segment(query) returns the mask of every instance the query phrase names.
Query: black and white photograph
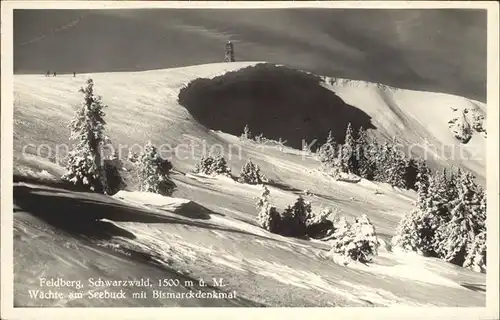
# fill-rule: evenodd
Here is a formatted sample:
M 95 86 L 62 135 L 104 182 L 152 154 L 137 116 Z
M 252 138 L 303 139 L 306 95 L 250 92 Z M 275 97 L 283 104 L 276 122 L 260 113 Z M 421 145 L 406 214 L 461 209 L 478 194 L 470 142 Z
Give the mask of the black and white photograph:
M 498 58 L 489 41 L 492 24 L 498 28 L 498 4 L 457 2 L 447 7 L 416 7 L 352 6 L 335 3 L 266 6 L 262 1 L 245 6 L 234 3 L 175 5 L 128 1 L 57 7 L 58 0 L 52 5 L 32 7 L 10 2 L 10 26 L 6 26 L 2 11 L 2 239 L 2 269 L 11 263 L 11 308 L 158 308 L 181 307 L 309 308 L 440 307 L 487 310 L 491 320 L 498 317 L 498 302 L 488 303 L 489 291 L 498 292 L 498 282 L 487 282 L 498 268 L 498 210 L 498 88 L 490 83 L 498 80 Z M 4 253 L 6 243 L 12 244 L 8 258 Z M 424 316 L 419 310 L 409 316 Z

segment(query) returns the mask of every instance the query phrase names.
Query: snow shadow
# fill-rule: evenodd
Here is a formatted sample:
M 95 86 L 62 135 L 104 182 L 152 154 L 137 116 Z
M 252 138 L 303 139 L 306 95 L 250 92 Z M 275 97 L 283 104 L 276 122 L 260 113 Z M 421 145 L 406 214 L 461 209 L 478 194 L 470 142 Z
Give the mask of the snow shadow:
M 484 292 L 486 292 L 486 285 L 482 284 L 476 284 L 466 283 L 462 283 L 461 286 L 473 291 Z
M 258 235 L 238 229 L 220 226 L 210 223 L 205 219 L 197 220 L 179 216 L 172 212 L 161 214 L 150 211 L 146 208 L 142 209 L 131 206 L 109 197 L 103 195 L 90 193 L 80 193 L 38 185 L 29 186 L 23 185 L 14 185 L 13 195 L 15 211 L 24 211 L 37 217 L 49 224 L 72 235 L 101 239 L 108 239 L 117 236 L 135 239 L 134 235 L 128 231 L 117 226 L 112 223 L 99 220 L 104 219 L 119 222 L 154 223 L 179 224 L 207 229 L 248 235 L 269 240 L 275 239 Z
M 262 133 L 266 138 L 277 140 L 281 138 L 286 141 L 288 146 L 302 150 L 302 140 L 304 139 L 309 143 L 318 138 L 318 143 L 312 146 L 313 150 L 325 141 L 330 130 L 337 141 L 343 142 L 349 121 L 355 130 L 362 126 L 366 129 L 375 129 L 370 116 L 363 111 L 346 103 L 332 91 L 321 85 L 322 78 L 312 74 L 282 66 L 263 63 L 209 79 L 199 78 L 192 81 L 179 92 L 178 102 L 185 107 L 198 122 L 213 130 L 218 130 L 239 136 L 242 132 L 246 124 L 254 135 Z
M 266 184 L 279 189 L 283 191 L 287 191 L 298 195 L 302 195 L 304 194 L 304 190 L 301 190 L 297 188 L 293 187 L 288 184 L 282 182 L 280 181 L 272 180 L 267 183 Z

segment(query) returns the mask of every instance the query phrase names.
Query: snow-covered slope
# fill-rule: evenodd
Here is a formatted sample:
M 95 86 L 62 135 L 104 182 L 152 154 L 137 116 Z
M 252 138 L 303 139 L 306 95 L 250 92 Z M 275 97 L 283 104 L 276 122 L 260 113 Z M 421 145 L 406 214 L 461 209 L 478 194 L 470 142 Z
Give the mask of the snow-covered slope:
M 137 72 L 82 74 L 74 78 L 70 76 L 46 77 L 39 75 L 15 75 L 15 107 L 16 131 L 14 141 L 17 150 L 30 143 L 68 143 L 66 126 L 81 98 L 78 90 L 90 76 L 94 79 L 97 93 L 103 96 L 105 103 L 110 106 L 107 110 L 108 132 L 115 142 L 130 146 L 136 143 L 143 144 L 147 139 L 157 144 L 168 143 L 173 146 L 186 140 L 183 134 L 206 139 L 208 145 L 220 141 L 195 120 L 177 101 L 179 90 L 190 81 L 197 78 L 212 78 L 228 72 L 243 69 L 258 64 L 254 62 L 235 62 L 203 65 L 172 69 Z M 331 90 L 347 104 L 367 114 L 375 128 L 369 131 L 389 139 L 395 137 L 406 149 L 441 165 L 458 164 L 473 172 L 482 184 L 485 180 L 486 146 L 486 134 L 473 129 L 465 144 L 456 138 L 457 122 L 471 122 L 475 115 L 486 117 L 486 105 L 480 102 L 449 94 L 404 90 L 367 82 L 322 77 L 323 81 L 320 85 Z M 266 79 L 259 79 L 259 73 L 253 73 L 248 81 L 261 82 Z M 344 122 L 358 120 L 347 118 L 353 115 L 342 116 Z M 276 76 L 277 81 L 286 80 Z M 271 104 L 264 108 L 273 108 Z M 334 128 L 341 131 L 346 128 Z
M 346 102 L 361 109 L 370 115 L 377 128 L 376 133 L 390 140 L 394 137 L 414 153 L 431 161 L 436 161 L 442 165 L 456 164 L 466 168 L 477 176 L 478 180 L 484 183 L 485 179 L 486 149 L 486 132 L 481 129 L 486 127 L 486 117 L 487 109 L 484 103 L 455 95 L 399 89 L 379 84 L 343 79 L 325 78 L 326 87 L 334 91 Z M 470 127 L 470 134 L 465 134 L 464 140 L 456 137 L 464 134 L 462 128 L 458 128 L 457 122 L 463 123 Z M 476 130 L 472 129 L 473 123 L 477 117 L 480 129 Z
M 400 305 L 485 306 L 485 276 L 433 259 L 389 252 L 385 245 L 372 265 L 342 265 L 327 256 L 329 244 L 281 237 L 267 232 L 255 226 L 255 204 L 260 187 L 240 184 L 227 178 L 215 178 L 189 174 L 196 161 L 185 151 L 172 159 L 176 173 L 172 176 L 178 188 L 171 199 L 127 191 L 110 197 L 62 189 L 57 183 L 36 181 L 59 176 L 64 169 L 54 163 L 56 146 L 69 142 L 67 125 L 82 97 L 78 90 L 90 76 L 94 80 L 96 91 L 109 107 L 106 111 L 107 133 L 116 145 L 144 144 L 148 139 L 157 145 L 168 143 L 172 146 L 190 139 L 203 139 L 208 147 L 216 143 L 233 147 L 228 163 L 236 175 L 245 161 L 250 157 L 274 183 L 271 187 L 271 203 L 283 209 L 307 188 L 314 212 L 327 206 L 350 219 L 365 213 L 371 219 L 382 242 L 388 244 L 402 215 L 412 209 L 415 193 L 363 180 L 358 183 L 334 181 L 318 172 L 318 160 L 295 149 L 267 147 L 204 127 L 176 100 L 181 86 L 198 77 L 212 77 L 253 65 L 249 62 L 207 65 L 132 73 L 107 73 L 87 75 L 48 77 L 33 75 L 15 75 L 14 137 L 15 173 L 37 177 L 29 183 L 16 183 L 14 187 L 15 283 L 16 306 L 40 305 L 101 306 L 105 304 L 155 306 L 192 305 L 230 306 L 245 305 L 298 306 L 379 306 Z M 371 116 L 376 128 L 373 132 L 389 137 L 395 134 L 409 142 L 421 137 L 432 138 L 436 144 L 459 143 L 452 136 L 447 124 L 454 111 L 448 109 L 452 103 L 454 108 L 468 108 L 476 102 L 453 96 L 390 89 L 390 94 L 374 85 L 350 81 L 325 81 L 325 85 L 354 107 L 358 107 Z M 131 279 L 147 276 L 154 280 L 169 277 L 185 280 L 224 278 L 226 292 L 236 291 L 239 299 L 198 300 L 132 299 L 117 301 L 88 299 L 47 301 L 30 299 L 25 291 L 35 285 L 38 278 L 65 275 L 70 278 L 109 277 L 116 279 Z M 50 160 L 36 155 L 37 147 L 43 144 L 53 148 Z M 439 104 L 444 105 L 445 111 L 429 115 Z M 469 140 L 484 143 L 482 135 L 478 134 Z M 479 160 L 476 168 L 484 177 L 483 166 Z M 177 293 L 188 289 L 180 287 L 167 289 Z M 97 221 L 85 220 L 89 216 L 101 219 Z M 45 156 L 48 149 L 44 147 L 40 149 Z M 22 150 L 33 155 L 25 157 Z
M 221 141 L 204 127 L 196 123 L 187 111 L 177 103 L 177 96 L 180 88 L 195 78 L 214 76 L 255 64 L 249 61 L 245 63 L 203 65 L 182 68 L 128 73 L 110 73 L 80 74 L 74 78 L 70 75 L 54 77 L 46 77 L 39 75 L 15 75 L 14 80 L 14 127 L 14 151 L 21 151 L 27 146 L 26 151 L 31 154 L 36 154 L 36 147 L 42 144 L 49 144 L 52 148 L 50 156 L 55 161 L 57 144 L 70 144 L 68 124 L 81 100 L 81 95 L 78 91 L 90 77 L 94 80 L 97 94 L 103 96 L 103 102 L 109 106 L 106 110 L 107 131 L 113 142 L 130 148 L 136 143 L 142 146 L 148 139 L 157 144 L 167 143 L 174 147 L 177 143 L 189 141 L 184 138 L 182 134 L 205 139 L 208 145 Z M 40 151 L 46 155 L 48 149 Z

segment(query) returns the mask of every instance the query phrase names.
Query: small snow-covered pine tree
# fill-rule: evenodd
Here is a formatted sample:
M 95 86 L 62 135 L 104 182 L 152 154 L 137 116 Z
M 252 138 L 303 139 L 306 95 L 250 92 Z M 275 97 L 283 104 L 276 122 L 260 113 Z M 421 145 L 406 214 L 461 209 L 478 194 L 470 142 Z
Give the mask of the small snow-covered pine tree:
M 326 142 L 318 149 L 318 157 L 322 164 L 328 167 L 332 167 L 337 165 L 337 151 L 338 145 L 333 136 L 331 131 L 330 131 L 327 138 Z
M 450 220 L 449 209 L 449 204 L 447 184 L 445 174 L 438 172 L 431 176 L 427 193 L 420 208 L 423 214 L 424 226 L 426 227 L 419 229 L 420 237 L 419 250 L 426 254 L 430 254 L 434 255 L 438 249 L 436 245 L 436 233 L 438 228 L 446 223 Z
M 364 166 L 367 166 L 364 169 L 366 173 L 367 179 L 372 180 L 376 180 L 377 172 L 380 159 L 381 146 L 375 137 L 369 140 L 368 146 L 365 150 L 366 158 L 365 157 L 366 162 L 365 162 Z
M 362 262 L 370 262 L 374 256 L 378 253 L 379 242 L 376 234 L 374 226 L 365 214 L 359 217 L 351 227 L 351 229 L 355 236 L 352 242 L 348 245 L 346 249 L 346 253 L 351 259 L 356 260 Z
M 328 219 L 326 218 L 333 213 L 332 212 L 331 208 L 326 208 L 317 213 L 312 212 L 312 213 L 306 220 L 306 225 L 311 225 L 320 223 Z
M 345 217 L 346 216 L 339 216 L 335 218 L 334 223 L 334 238 L 340 238 L 344 236 L 350 229 L 350 225 Z
M 464 262 L 463 267 L 471 269 L 477 272 L 486 272 L 486 255 L 487 251 L 486 236 L 486 230 L 482 230 L 479 234 L 478 233 L 471 244 L 467 250 L 467 254 Z
M 192 170 L 196 173 L 206 174 L 208 175 L 212 174 L 212 170 L 214 159 L 212 156 L 202 156 L 196 165 L 194 170 Z
M 397 149 L 394 138 L 394 142 L 388 143 L 386 163 L 386 180 L 384 181 L 396 187 L 402 188 L 406 188 L 405 176 L 407 164 L 405 155 L 402 151 Z
M 469 172 L 461 171 L 456 184 L 457 188 L 457 197 L 449 203 L 449 219 L 437 229 L 436 246 L 439 250 L 440 257 L 449 262 L 459 265 L 463 265 L 467 254 L 467 250 L 475 240 L 476 236 L 480 233 L 485 230 L 486 213 L 482 205 L 484 193 L 480 187 L 475 183 L 473 175 Z
M 431 173 L 430 169 L 426 165 L 425 161 L 421 160 L 420 160 L 418 161 L 417 162 L 417 173 L 416 180 L 415 184 L 416 190 L 419 194 L 420 195 L 426 195 L 428 190 Z
M 312 211 L 310 202 L 304 200 L 303 196 L 299 196 L 293 206 L 288 206 L 283 212 L 281 216 L 280 227 L 280 233 L 287 236 L 302 237 L 306 235 L 307 231 L 306 225 L 306 221 L 311 215 L 311 211 Z
M 149 142 L 145 146 L 143 152 L 140 154 L 136 163 L 137 167 L 137 172 L 139 180 L 139 187 L 140 191 L 162 194 L 169 197 L 175 189 L 175 185 L 169 176 L 170 171 L 172 168 L 171 162 L 166 159 L 163 159 L 157 151 L 156 147 Z
M 359 175 L 363 178 L 370 180 L 374 179 L 373 178 L 373 169 L 370 150 L 370 145 L 367 133 L 363 127 L 359 127 L 356 143 L 357 151 L 357 157 L 359 170 Z
M 462 174 L 462 170 L 460 168 L 456 167 L 453 166 L 449 172 L 444 171 L 443 173 L 445 176 L 446 185 L 447 193 L 447 198 L 450 202 L 458 197 L 458 187 L 457 185 L 458 181 L 458 177 Z
M 397 145 L 395 140 L 391 142 L 386 141 L 382 144 L 377 143 L 374 139 L 368 149 L 368 160 L 364 163 L 368 164 L 371 172 L 371 178 L 376 181 L 388 183 L 396 187 L 407 189 L 414 189 L 418 180 L 417 176 L 418 174 L 420 162 L 406 155 L 395 146 Z M 361 168 L 365 165 L 362 162 L 359 169 L 365 172 L 368 170 Z
M 267 186 L 264 185 L 262 191 L 261 195 L 256 205 L 258 211 L 257 220 L 257 224 L 262 228 L 270 232 L 276 233 L 278 231 L 278 227 L 280 216 L 275 207 L 271 205 L 269 200 L 270 192 Z
M 418 197 L 415 209 L 403 217 L 397 228 L 396 235 L 392 240 L 392 245 L 407 251 L 414 251 L 426 255 L 436 255 L 436 242 L 435 238 L 437 229 L 449 219 L 448 214 L 446 191 L 446 185 L 442 174 L 435 174 L 430 180 L 428 188 L 421 187 L 418 192 Z
M 412 158 L 405 158 L 404 161 L 404 165 L 403 184 L 405 189 L 412 189 L 414 190 L 418 187 L 416 187 L 418 172 L 418 164 L 416 160 Z
M 100 151 L 105 141 L 105 123 L 104 118 L 105 114 L 103 110 L 107 106 L 103 104 L 100 97 L 94 95 L 94 84 L 92 79 L 88 79 L 86 87 L 78 90 L 84 94 L 84 101 L 70 124 L 71 134 L 70 139 L 77 141 L 75 149 L 70 152 L 68 156 L 67 169 L 68 172 L 62 176 L 62 179 L 77 185 L 83 186 L 100 193 L 106 193 L 107 187 L 106 176 Z
M 317 239 L 322 238 L 329 235 L 333 233 L 334 229 L 333 222 L 327 219 L 332 213 L 331 208 L 325 208 L 318 213 L 312 212 L 306 219 L 305 223 L 306 229 L 306 233 L 308 237 Z
M 358 165 L 356 157 L 356 140 L 354 136 L 354 132 L 351 123 L 349 123 L 346 130 L 345 142 L 342 148 L 342 154 L 341 163 L 342 171 L 347 173 L 351 173 L 358 174 Z
M 249 159 L 245 164 L 242 169 L 238 181 L 242 183 L 253 184 L 262 184 L 268 181 L 264 174 L 261 173 L 260 168 L 259 166 L 255 164 Z
M 214 159 L 213 165 L 212 168 L 212 173 L 218 174 L 220 175 L 231 176 L 231 171 L 227 164 L 227 162 L 224 156 L 222 155 L 217 155 Z
M 377 255 L 379 243 L 375 230 L 375 228 L 366 215 L 363 215 L 359 218 L 355 219 L 355 223 L 350 226 L 346 231 L 333 241 L 333 246 L 332 251 L 335 253 L 344 255 L 348 259 L 365 263 L 372 261 L 373 256 Z
M 419 251 L 420 246 L 421 230 L 425 230 L 430 229 L 423 216 L 423 212 L 417 209 L 413 209 L 412 211 L 404 215 L 398 225 L 396 231 L 396 235 L 392 239 L 391 243 L 393 248 L 397 248 L 401 249 L 405 251 Z
M 392 155 L 391 147 L 388 141 L 386 141 L 382 144 L 377 144 L 377 149 L 375 155 L 375 160 L 376 167 L 374 177 L 374 181 L 384 182 L 388 183 L 392 178 L 390 175 L 392 171 L 391 167 L 394 162 L 394 159 L 392 159 L 393 153 Z
M 299 196 L 296 201 L 292 208 L 293 210 L 293 214 L 295 218 L 300 225 L 305 225 L 307 219 L 310 218 L 312 211 L 311 204 L 310 202 L 305 200 L 302 196 Z
M 202 156 L 199 161 L 196 165 L 194 171 L 195 173 L 199 173 L 209 175 L 220 175 L 231 176 L 231 169 L 227 166 L 227 162 L 225 158 L 221 155 L 213 156 L 209 155 L 207 156 Z
M 480 231 L 475 237 L 474 241 L 467 249 L 467 255 L 464 262 L 463 267 L 471 269 L 477 272 L 486 272 L 486 265 L 487 245 L 486 241 L 487 237 L 486 230 L 486 223 L 485 219 L 479 227 Z M 487 213 L 486 202 L 487 197 L 483 190 L 479 190 L 480 195 L 481 199 L 480 204 L 480 216 L 486 217 Z

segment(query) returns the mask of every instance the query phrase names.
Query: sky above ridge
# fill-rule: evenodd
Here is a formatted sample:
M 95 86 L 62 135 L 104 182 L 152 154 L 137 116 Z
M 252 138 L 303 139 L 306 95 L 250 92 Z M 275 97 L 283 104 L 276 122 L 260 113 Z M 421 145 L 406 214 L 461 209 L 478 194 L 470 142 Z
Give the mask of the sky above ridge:
M 236 61 L 266 61 L 281 64 L 327 76 L 372 81 L 403 88 L 451 93 L 482 101 L 486 100 L 486 10 L 447 10 L 290 9 L 242 10 L 204 9 L 149 9 L 145 10 L 14 10 L 14 73 L 43 73 L 51 69 L 59 73 L 133 71 L 178 67 L 223 61 L 224 45 L 229 40 L 234 41 Z

